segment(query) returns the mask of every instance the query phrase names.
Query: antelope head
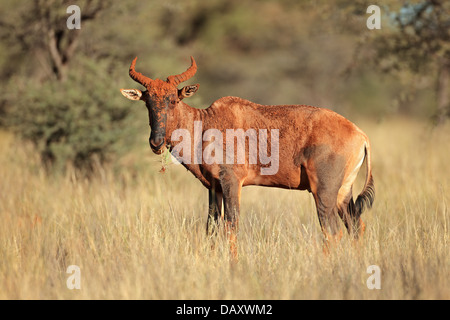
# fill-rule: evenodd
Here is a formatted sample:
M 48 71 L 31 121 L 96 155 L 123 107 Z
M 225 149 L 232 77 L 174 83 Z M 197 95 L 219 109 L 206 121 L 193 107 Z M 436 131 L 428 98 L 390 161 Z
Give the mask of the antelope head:
M 193 77 L 197 70 L 197 66 L 193 57 L 191 55 L 191 65 L 184 73 L 169 76 L 165 81 L 158 79 L 154 80 L 135 71 L 137 56 L 132 62 L 129 70 L 129 74 L 131 78 L 146 88 L 146 90 L 130 89 L 121 89 L 121 93 L 127 98 L 135 101 L 140 100 L 144 101 L 148 110 L 149 120 L 149 124 L 151 128 L 151 132 L 149 140 L 150 147 L 155 154 L 160 154 L 165 146 L 166 136 L 167 115 L 183 98 L 192 96 L 199 89 L 199 84 L 186 86 L 181 89 L 177 89 L 179 84 Z

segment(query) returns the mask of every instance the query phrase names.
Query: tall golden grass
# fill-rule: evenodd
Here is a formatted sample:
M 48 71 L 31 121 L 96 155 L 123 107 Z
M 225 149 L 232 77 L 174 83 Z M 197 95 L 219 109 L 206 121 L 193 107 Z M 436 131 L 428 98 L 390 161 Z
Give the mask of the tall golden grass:
M 373 209 L 363 213 L 363 219 L 367 226 L 365 237 L 356 245 L 346 235 L 328 255 L 323 254 L 320 230 L 312 197 L 307 192 L 251 187 L 243 189 L 237 264 L 230 264 L 227 242 L 220 236 L 214 242 L 205 235 L 207 192 L 196 179 L 180 166 L 173 165 L 163 174 L 158 173 L 158 160 L 146 146 L 123 159 L 119 169 L 99 167 L 97 175 L 91 179 L 80 178 L 70 170 L 64 175 L 48 175 L 42 168 L 33 148 L 5 132 L 0 133 L 0 299 L 450 299 L 449 223 L 448 208 L 450 201 L 450 126 L 434 129 L 424 123 L 411 120 L 396 119 L 377 123 L 364 121 L 357 124 L 370 136 L 373 152 L 373 167 L 377 193 Z M 81 289 L 69 290 L 66 285 L 68 265 L 78 265 L 81 271 Z M 378 265 L 381 271 L 381 289 L 368 289 L 366 282 L 370 275 L 367 271 L 369 265 Z M 364 174 L 360 174 L 355 194 L 361 190 Z

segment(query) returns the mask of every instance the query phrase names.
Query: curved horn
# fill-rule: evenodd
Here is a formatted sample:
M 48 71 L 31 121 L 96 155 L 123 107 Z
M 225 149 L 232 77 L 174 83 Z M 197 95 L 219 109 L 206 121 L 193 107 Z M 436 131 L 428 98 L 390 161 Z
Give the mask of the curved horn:
M 197 70 L 197 66 L 195 61 L 193 57 L 191 55 L 191 66 L 184 72 L 180 74 L 176 75 L 169 76 L 167 79 L 167 82 L 175 86 L 176 86 L 180 83 L 185 81 L 193 77 L 195 74 Z
M 129 74 L 132 79 L 146 87 L 149 85 L 152 80 L 152 79 L 145 76 L 140 73 L 135 71 L 135 67 L 137 59 L 137 56 L 132 62 L 130 67 L 129 70 Z

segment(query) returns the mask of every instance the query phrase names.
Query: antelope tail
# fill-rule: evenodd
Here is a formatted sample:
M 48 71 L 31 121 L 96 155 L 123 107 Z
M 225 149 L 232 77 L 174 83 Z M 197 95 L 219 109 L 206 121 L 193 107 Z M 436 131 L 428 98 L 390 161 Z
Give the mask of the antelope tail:
M 372 175 L 371 158 L 371 151 L 369 141 L 366 142 L 365 150 L 366 166 L 367 166 L 366 179 L 364 187 L 362 191 L 358 196 L 355 202 L 355 213 L 358 218 L 366 208 L 369 209 L 371 208 L 375 197 L 375 188 L 373 179 Z

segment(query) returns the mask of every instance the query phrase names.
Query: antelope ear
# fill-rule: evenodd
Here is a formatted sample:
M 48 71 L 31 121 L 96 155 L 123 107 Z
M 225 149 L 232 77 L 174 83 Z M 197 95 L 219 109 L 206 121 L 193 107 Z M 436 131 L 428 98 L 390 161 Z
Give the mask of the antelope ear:
M 136 89 L 120 89 L 122 95 L 131 100 L 141 100 L 142 94 L 142 93 L 140 90 Z
M 199 84 L 194 84 L 196 85 L 191 85 L 183 87 L 182 89 L 178 90 L 178 96 L 179 100 L 182 100 L 184 98 L 190 97 L 195 94 L 195 93 L 199 88 Z

